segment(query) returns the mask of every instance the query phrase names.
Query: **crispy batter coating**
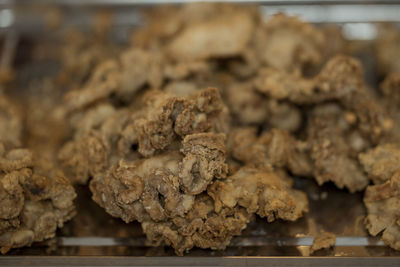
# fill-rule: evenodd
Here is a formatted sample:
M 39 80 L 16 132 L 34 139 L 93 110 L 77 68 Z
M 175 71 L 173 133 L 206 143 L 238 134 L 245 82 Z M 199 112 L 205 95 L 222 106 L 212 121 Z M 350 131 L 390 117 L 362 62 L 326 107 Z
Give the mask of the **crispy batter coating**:
M 146 235 L 149 243 L 154 246 L 158 246 L 162 244 L 171 245 L 175 250 L 176 254 L 181 255 L 194 247 L 217 249 L 225 249 L 230 242 L 233 236 L 240 235 L 241 231 L 245 229 L 252 217 L 245 209 L 240 207 L 230 208 L 223 208 L 216 212 L 213 200 L 208 196 L 204 194 L 196 195 L 193 208 L 183 217 L 175 217 L 165 222 L 157 223 L 153 221 L 147 221 L 142 224 L 142 228 Z
M 307 146 L 303 143 L 298 141 L 286 131 L 275 129 L 262 133 L 258 138 L 256 129 L 248 127 L 249 128 L 242 128 L 234 129 L 229 136 L 228 147 L 233 158 L 242 162 L 248 165 L 263 166 L 268 166 L 280 168 L 286 167 L 288 169 L 295 175 L 306 176 L 311 174 L 312 165 L 307 153 L 306 152 Z
M 310 250 L 310 254 L 312 254 L 317 251 L 322 249 L 326 249 L 330 248 L 334 246 L 336 241 L 336 235 L 332 233 L 328 232 L 323 232 L 319 234 L 314 238 L 313 243 Z
M 64 223 L 73 217 L 75 213 L 73 201 L 76 196 L 75 192 L 69 181 L 62 172 L 56 169 L 51 163 L 43 161 L 33 161 L 31 151 L 24 149 L 15 149 L 7 150 L 1 142 L 0 144 L 0 245 L 2 253 L 6 253 L 9 249 L 24 246 L 28 246 L 35 242 L 54 237 L 57 228 L 62 227 Z
M 270 68 L 261 69 L 255 83 L 256 89 L 261 92 L 273 98 L 280 100 L 287 99 L 292 102 L 300 104 L 315 103 L 323 102 L 329 100 L 339 100 L 347 98 L 363 90 L 362 68 L 360 63 L 355 59 L 344 56 L 336 56 L 328 61 L 318 75 L 313 78 L 308 79 L 303 77 L 296 73 L 287 73 Z
M 127 222 L 134 220 L 141 222 L 149 218 L 155 221 L 161 221 L 176 216 L 183 216 L 193 205 L 193 195 L 201 193 L 214 178 L 226 178 L 227 166 L 225 162 L 224 134 L 200 133 L 186 136 L 182 143 L 181 153 L 177 150 L 168 152 L 145 159 L 128 162 L 121 160 L 110 168 L 106 173 L 100 172 L 91 180 L 90 187 L 95 201 L 105 208 L 107 212 L 116 217 L 120 217 Z
M 351 192 L 362 190 L 368 185 L 369 179 L 364 173 L 356 157 L 358 153 L 362 151 L 369 146 L 368 140 L 364 139 L 357 128 L 353 129 L 355 121 L 353 119 L 355 114 L 343 112 L 339 106 L 332 104 L 318 107 L 312 112 L 312 114 L 309 119 L 309 124 L 307 129 L 308 141 L 310 148 L 310 154 L 313 164 L 313 174 L 318 183 L 322 184 L 328 181 L 332 181 L 340 188 L 346 187 Z
M 269 113 L 268 98 L 261 94 L 255 90 L 252 81 L 248 81 L 246 82 L 236 82 L 231 85 L 227 86 L 225 92 L 226 98 L 226 102 L 233 116 L 235 116 L 235 119 L 242 124 L 259 124 L 263 123 L 267 120 Z
M 207 192 L 215 200 L 215 209 L 217 212 L 225 207 L 232 208 L 238 205 L 246 209 L 250 213 L 255 213 L 262 217 L 266 217 L 269 222 L 279 219 L 294 221 L 301 217 L 304 213 L 308 211 L 308 201 L 305 193 L 291 188 L 293 182 L 290 178 L 279 175 L 267 169 L 264 170 L 252 167 L 243 167 L 234 174 L 225 180 L 215 182 L 208 188 Z
M 109 166 L 111 157 L 116 162 L 120 156 L 131 158 L 150 157 L 174 146 L 188 135 L 203 132 L 226 132 L 229 128 L 229 116 L 217 90 L 213 88 L 207 88 L 182 97 L 177 97 L 173 94 L 159 91 L 149 91 L 141 100 L 143 108 L 139 110 L 123 109 L 116 109 L 107 103 L 96 106 L 77 118 L 73 124 L 77 127 L 73 140 L 66 143 L 59 152 L 58 157 L 62 164 L 72 176 L 74 181 L 85 184 L 89 178 L 100 172 L 105 171 Z M 194 157 L 187 162 L 191 162 L 196 169 L 199 163 Z M 223 155 L 225 150 L 219 149 Z M 187 186 L 191 188 L 189 180 Z M 198 190 L 202 190 L 199 186 Z
M 224 109 L 224 105 L 216 88 L 210 88 L 182 98 L 178 98 L 161 93 L 149 95 L 146 101 L 148 105 L 143 117 L 138 119 L 133 122 L 135 131 L 131 137 L 131 144 L 138 144 L 138 149 L 139 153 L 146 157 L 152 156 L 158 150 L 163 150 L 173 142 L 178 136 L 183 137 L 189 134 L 204 132 L 212 130 L 213 126 L 213 122 Z M 132 127 L 128 123 L 127 127 Z
M 381 91 L 383 95 L 383 96 L 388 103 L 388 108 L 391 109 L 395 109 L 397 110 L 398 105 L 400 102 L 400 71 L 397 73 L 389 73 L 381 84 Z
M 310 24 L 302 21 L 296 17 L 292 17 L 281 14 L 277 14 L 268 19 L 262 27 L 261 34 L 257 36 L 259 40 L 256 45 L 256 49 L 260 57 L 265 65 L 274 69 L 283 71 L 292 72 L 300 71 L 306 67 L 318 65 L 321 61 L 323 48 L 325 42 L 323 33 Z
M 228 167 L 225 163 L 226 154 L 225 143 L 225 135 L 221 134 L 215 134 L 202 133 L 198 134 L 187 135 L 183 140 L 181 152 L 185 155 L 180 166 L 179 178 L 184 191 L 190 194 L 198 194 L 205 190 L 210 182 L 215 178 L 220 179 L 225 178 L 228 171 Z
M 366 227 L 371 235 L 375 236 L 382 232 L 382 241 L 394 249 L 400 250 L 400 211 L 399 207 L 400 203 L 400 172 L 396 171 L 390 179 L 383 183 L 367 187 L 364 198 L 364 202 L 368 210 L 368 214 L 365 220 Z
M 364 153 L 361 153 L 359 156 L 360 161 L 368 175 L 372 180 L 376 184 L 381 184 L 389 180 L 400 167 L 400 148 L 399 144 L 395 143 L 396 144 L 388 144 L 380 145 Z
M 245 10 L 237 9 L 222 13 L 207 19 L 192 23 L 188 25 L 175 36 L 166 47 L 167 52 L 172 58 L 182 60 L 203 59 L 213 57 L 227 57 L 237 55 L 243 51 L 248 43 L 253 33 L 255 24 L 253 15 Z
M 64 166 L 64 167 L 68 169 L 72 176 L 74 182 L 85 184 L 89 178 L 99 172 L 105 171 L 108 166 L 108 162 L 110 151 L 110 145 L 108 140 L 100 131 L 92 130 L 80 138 L 78 140 L 66 143 L 59 152 L 58 157 Z

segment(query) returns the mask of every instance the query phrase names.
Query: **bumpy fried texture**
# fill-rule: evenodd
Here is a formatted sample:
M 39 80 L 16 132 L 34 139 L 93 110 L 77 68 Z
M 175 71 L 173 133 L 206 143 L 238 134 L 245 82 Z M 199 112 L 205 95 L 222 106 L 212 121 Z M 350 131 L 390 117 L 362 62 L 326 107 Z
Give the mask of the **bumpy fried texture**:
M 142 228 L 146 235 L 149 243 L 154 246 L 158 246 L 164 244 L 172 246 L 177 254 L 180 255 L 194 247 L 217 249 L 225 249 L 230 242 L 233 236 L 240 235 L 241 231 L 245 229 L 253 215 L 245 211 L 247 210 L 241 207 L 229 208 L 223 208 L 216 211 L 213 200 L 207 195 L 202 194 L 195 197 L 193 208 L 183 217 L 175 217 L 165 222 L 157 223 L 153 221 L 147 221 L 142 223 Z
M 275 129 L 262 133 L 259 137 L 257 137 L 255 128 L 239 128 L 234 130 L 229 134 L 228 148 L 233 158 L 242 162 L 248 165 L 261 166 L 267 166 L 279 168 L 286 168 L 296 175 L 307 176 L 311 174 L 311 163 L 307 153 L 306 152 L 307 146 L 303 143 L 298 141 L 286 131 Z
M 236 82 L 226 88 L 225 93 L 226 97 L 225 99 L 228 106 L 233 116 L 235 116 L 235 120 L 242 124 L 259 124 L 263 123 L 267 120 L 269 113 L 268 102 L 268 98 L 261 94 L 255 90 L 252 81 L 245 82 Z
M 393 126 L 393 122 L 385 110 L 366 89 L 363 79 L 361 64 L 355 59 L 345 56 L 336 56 L 327 62 L 319 74 L 313 78 L 307 79 L 297 74 L 281 72 L 271 69 L 262 69 L 254 81 L 254 85 L 256 90 L 274 99 L 281 101 L 288 101 L 298 105 L 314 105 L 329 101 L 334 101 L 338 103 L 351 113 L 354 113 L 355 119 L 362 134 L 369 139 L 372 143 L 377 144 L 385 133 L 391 130 Z
M 304 78 L 296 73 L 287 73 L 277 70 L 271 68 L 261 69 L 255 83 L 256 88 L 261 92 L 266 94 L 271 97 L 280 100 L 287 99 L 292 102 L 300 104 L 317 103 L 329 100 L 340 100 L 353 95 L 363 90 L 362 69 L 361 64 L 356 60 L 352 58 L 344 56 L 336 56 L 327 62 L 319 74 L 313 78 L 309 79 Z
M 391 178 L 382 184 L 375 185 L 367 187 L 364 198 L 364 202 L 368 211 L 368 215 L 365 220 L 366 226 L 371 235 L 375 236 L 382 232 L 382 239 L 384 243 L 397 250 L 400 250 L 400 208 L 399 210 L 400 202 L 400 172 L 396 171 Z
M 397 147 L 386 144 L 398 129 L 392 119 L 397 111 L 399 81 L 395 70 L 393 41 L 378 44 L 379 53 L 384 53 L 382 46 L 387 46 L 387 55 L 378 55 L 384 73 L 393 72 L 382 84 L 382 99 L 365 85 L 361 63 L 357 60 L 339 53 L 346 53 L 347 45 L 338 28 L 317 28 L 296 18 L 279 14 L 263 21 L 259 12 L 252 7 L 202 3 L 149 10 L 146 26 L 134 33 L 131 47 L 119 55 L 96 65 L 82 80 L 81 85 L 66 95 L 60 114 L 71 125 L 71 136 L 59 153 L 59 159 L 75 182 L 86 184 L 91 179 L 90 186 L 94 200 L 110 214 L 127 222 L 136 220 L 141 223 L 150 243 L 154 245 L 166 244 L 173 246 L 179 255 L 195 246 L 216 249 L 225 248 L 232 236 L 240 234 L 254 213 L 271 221 L 276 219 L 295 220 L 308 210 L 307 199 L 303 193 L 293 189 L 289 175 L 313 177 L 321 184 L 331 181 L 338 187 L 354 192 L 364 190 L 372 179 L 375 184 L 386 183 L 397 170 Z M 315 249 L 329 245 L 333 239 L 327 235 Z M 228 137 L 225 145 L 224 134 Z
M 136 133 L 130 136 L 130 144 L 137 144 L 139 153 L 146 157 L 152 156 L 157 151 L 165 149 L 168 146 L 178 137 L 183 137 L 189 134 L 206 132 L 218 127 L 214 122 L 224 109 L 224 105 L 216 88 L 210 88 L 182 98 L 177 98 L 173 96 L 168 96 L 163 93 L 150 95 L 145 101 L 148 103 L 146 112 L 144 110 L 144 116 L 134 121 L 132 125 L 126 126 L 135 128 Z
M 389 180 L 400 167 L 400 148 L 399 144 L 385 144 L 376 147 L 366 152 L 359 155 L 360 161 L 368 175 L 372 180 L 376 184 L 381 184 Z
M 78 120 L 76 124 L 78 128 L 74 140 L 66 143 L 58 155 L 61 162 L 79 183 L 86 183 L 89 178 L 99 172 L 103 172 L 108 166 L 110 158 L 118 155 L 128 157 L 150 157 L 165 150 L 174 145 L 188 135 L 205 132 L 226 132 L 229 124 L 229 118 L 224 105 L 218 92 L 215 88 L 208 88 L 183 97 L 177 97 L 173 94 L 157 91 L 148 92 L 142 99 L 143 108 L 139 110 L 116 110 L 109 106 L 97 106 L 94 110 L 90 110 Z M 85 125 L 84 129 L 80 125 Z
M 120 217 L 127 222 L 134 220 L 141 222 L 149 218 L 155 221 L 160 221 L 177 216 L 182 216 L 193 207 L 193 196 L 202 192 L 214 178 L 219 179 L 225 178 L 227 173 L 227 166 L 225 162 L 224 134 L 200 133 L 186 136 L 182 143 L 181 151 L 171 151 L 149 158 L 128 163 L 121 160 L 110 168 L 105 174 L 100 173 L 93 178 L 90 185 L 94 200 L 102 206 L 113 216 Z
M 55 236 L 56 229 L 63 226 L 65 222 L 72 218 L 75 212 L 73 202 L 73 200 L 76 196 L 75 192 L 68 179 L 50 163 L 41 161 L 33 161 L 31 151 L 24 149 L 6 149 L 4 145 L 0 142 L 0 245 L 2 253 L 6 253 L 9 249 L 19 247 L 31 245 L 34 242 L 41 241 Z
M 21 145 L 21 141 L 22 135 L 23 125 L 21 117 L 21 113 L 16 105 L 12 103 L 10 99 L 9 99 L 4 95 L 0 91 L 0 141 L 11 144 L 15 146 Z
M 295 72 L 303 69 L 307 67 L 318 65 L 322 59 L 323 46 L 325 42 L 323 33 L 310 24 L 306 23 L 295 17 L 290 17 L 283 14 L 277 14 L 269 19 L 262 27 L 262 34 L 257 36 L 261 39 L 256 45 L 259 52 L 259 56 L 265 65 L 274 69 L 289 72 Z
M 235 121 L 240 125 L 258 125 L 267 124 L 272 127 L 293 132 L 299 129 L 302 122 L 301 113 L 298 107 L 290 103 L 281 101 L 276 99 L 272 99 L 258 91 L 252 80 L 244 82 L 235 82 L 228 85 L 224 90 L 225 100 Z
M 308 211 L 308 201 L 305 193 L 291 188 L 293 182 L 291 179 L 278 174 L 266 169 L 260 169 L 252 167 L 243 167 L 234 174 L 223 181 L 216 181 L 208 188 L 207 192 L 215 200 L 215 208 L 217 212 L 224 207 L 233 208 L 238 205 L 244 208 L 250 213 L 255 213 L 262 217 L 266 217 L 269 222 L 279 219 L 293 221 L 301 217 L 304 213 Z
M 201 59 L 213 57 L 227 57 L 240 54 L 244 50 L 253 34 L 255 23 L 253 14 L 245 9 L 234 8 L 230 10 L 226 9 L 220 9 L 224 12 L 215 16 L 189 23 L 173 38 L 166 47 L 167 54 L 174 58 L 182 61 L 186 60 Z
M 322 232 L 314 238 L 312 246 L 310 250 L 310 252 L 311 254 L 319 250 L 324 249 L 330 248 L 334 246 L 336 241 L 336 237 L 335 234 L 328 232 Z
M 351 192 L 362 190 L 368 185 L 369 179 L 364 173 L 356 157 L 358 153 L 369 147 L 368 139 L 363 138 L 359 130 L 353 126 L 355 122 L 353 113 L 344 113 L 339 106 L 332 104 L 328 105 L 317 107 L 310 116 L 307 130 L 308 142 L 310 146 L 310 154 L 313 164 L 313 174 L 318 183 L 322 184 L 328 181 L 332 181 L 340 188 L 346 187 Z

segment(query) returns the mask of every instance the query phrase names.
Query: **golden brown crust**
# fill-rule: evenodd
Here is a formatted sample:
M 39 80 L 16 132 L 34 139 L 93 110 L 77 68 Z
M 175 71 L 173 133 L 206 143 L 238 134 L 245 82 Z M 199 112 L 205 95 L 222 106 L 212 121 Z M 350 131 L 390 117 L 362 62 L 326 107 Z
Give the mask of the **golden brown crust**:
M 322 232 L 316 236 L 313 241 L 313 243 L 310 250 L 310 254 L 312 254 L 317 251 L 319 250 L 326 249 L 330 248 L 334 246 L 336 242 L 336 235 L 332 233 L 328 232 Z
M 208 188 L 207 192 L 215 200 L 215 208 L 217 212 L 225 207 L 232 208 L 236 206 L 240 206 L 246 209 L 250 213 L 255 213 L 262 217 L 266 217 L 269 222 L 279 219 L 294 221 L 301 217 L 304 213 L 308 211 L 308 201 L 306 195 L 302 192 L 291 188 L 292 182 L 289 178 L 281 177 L 276 173 L 269 170 L 258 169 L 253 167 L 243 167 L 234 174 L 225 180 L 215 182 Z
M 73 217 L 75 213 L 73 200 L 76 196 L 75 192 L 68 179 L 49 162 L 41 161 L 32 162 L 32 156 L 29 150 L 18 149 L 6 151 L 3 149 L 0 159 L 0 197 L 0 245 L 2 253 L 6 253 L 9 249 L 17 247 L 28 246 L 35 242 L 54 237 L 57 228 L 62 227 L 64 223 Z
M 371 235 L 375 236 L 382 232 L 381 239 L 388 245 L 394 249 L 399 250 L 400 248 L 400 215 L 399 211 L 400 197 L 400 174 L 397 170 L 389 180 L 382 184 L 370 186 L 365 191 L 364 202 L 368 210 L 368 214 L 365 220 L 366 227 Z

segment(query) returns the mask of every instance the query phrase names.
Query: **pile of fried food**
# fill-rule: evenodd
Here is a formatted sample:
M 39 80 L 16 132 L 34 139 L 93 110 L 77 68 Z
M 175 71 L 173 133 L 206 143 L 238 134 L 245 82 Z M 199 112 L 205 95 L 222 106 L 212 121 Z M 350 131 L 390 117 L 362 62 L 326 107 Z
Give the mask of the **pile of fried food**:
M 400 251 L 400 127 L 400 32 L 395 27 L 383 26 L 373 45 L 382 82 L 378 88 L 371 88 L 364 80 L 364 72 L 360 61 L 352 57 L 349 42 L 343 38 L 338 28 L 314 26 L 297 18 L 280 14 L 264 19 L 256 7 L 215 4 L 192 4 L 181 6 L 155 8 L 145 14 L 146 26 L 135 31 L 129 47 L 122 50 L 95 38 L 72 34 L 61 50 L 62 69 L 57 76 L 45 80 L 54 91 L 61 87 L 69 88 L 61 103 L 43 103 L 41 107 L 28 105 L 23 109 L 4 95 L 0 97 L 0 244 L 2 252 L 53 237 L 57 228 L 76 214 L 73 204 L 75 194 L 73 184 L 87 185 L 91 191 L 93 200 L 110 214 L 127 222 L 139 221 L 150 245 L 171 245 L 180 256 L 194 247 L 224 249 L 233 236 L 240 235 L 256 214 L 265 219 L 265 223 L 280 220 L 295 221 L 309 211 L 307 194 L 294 188 L 292 177 L 314 178 L 320 185 L 331 181 L 339 188 L 352 193 L 365 190 L 364 202 L 367 208 L 365 224 L 371 236 L 381 235 L 382 241 Z M 46 140 L 47 145 L 35 145 L 35 140 Z

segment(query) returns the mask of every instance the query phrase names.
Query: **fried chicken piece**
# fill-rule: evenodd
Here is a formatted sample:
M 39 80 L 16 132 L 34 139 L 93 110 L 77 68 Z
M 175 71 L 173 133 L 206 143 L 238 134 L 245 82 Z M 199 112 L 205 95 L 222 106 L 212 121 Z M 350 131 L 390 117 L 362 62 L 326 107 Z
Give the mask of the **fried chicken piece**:
M 390 109 L 397 109 L 395 110 L 399 109 L 397 108 L 400 103 L 400 70 L 399 73 L 389 73 L 381 84 L 381 91 L 385 100 L 389 103 L 388 107 Z
M 262 123 L 266 121 L 269 115 L 268 98 L 261 94 L 255 90 L 252 81 L 248 81 L 246 82 L 236 82 L 231 85 L 227 86 L 225 94 L 226 98 L 226 102 L 233 116 L 235 116 L 235 119 L 242 124 L 258 124 Z
M 286 102 L 279 102 L 274 99 L 270 99 L 256 90 L 252 80 L 244 82 L 235 82 L 228 85 L 225 89 L 224 95 L 228 106 L 232 114 L 237 122 L 242 125 L 251 125 L 268 123 L 271 127 L 291 131 L 296 131 L 300 126 L 302 121 L 301 116 L 301 112 L 293 104 Z
M 385 145 L 380 145 L 366 152 L 359 155 L 359 159 L 369 177 L 373 180 L 374 184 L 381 184 L 389 180 L 400 167 L 400 146 L 397 144 L 383 144 Z
M 364 202 L 368 210 L 368 214 L 365 220 L 366 227 L 371 235 L 375 236 L 382 232 L 382 241 L 394 249 L 400 250 L 400 211 L 399 207 L 400 203 L 400 172 L 396 171 L 391 178 L 382 184 L 375 185 L 367 187 L 364 197 Z
M 24 246 L 28 246 L 35 242 L 54 237 L 57 228 L 62 227 L 64 223 L 73 217 L 75 213 L 73 201 L 76 196 L 75 191 L 68 180 L 61 171 L 57 170 L 53 165 L 47 162 L 43 161 L 32 160 L 32 156 L 30 151 L 23 149 L 16 149 L 6 150 L 3 144 L 0 143 L 0 236 L 0 245 L 2 253 L 6 253 L 9 249 Z
M 90 184 L 93 195 L 93 199 L 109 213 L 116 217 L 120 217 L 127 222 L 134 220 L 141 222 L 150 218 L 155 221 L 162 221 L 177 216 L 183 216 L 193 206 L 193 196 L 202 192 L 215 179 L 225 178 L 227 173 L 227 166 L 225 162 L 225 155 L 224 134 L 199 133 L 186 136 L 182 142 L 181 154 L 178 150 L 169 151 L 146 159 L 142 159 L 131 162 L 120 161 L 109 168 L 108 172 L 97 172 Z
M 334 246 L 336 242 L 336 235 L 332 233 L 323 231 L 314 238 L 313 243 L 310 250 L 310 254 L 312 254 L 315 252 L 319 250 L 326 249 L 330 248 Z
M 86 184 L 90 178 L 99 172 L 104 172 L 108 167 L 111 159 L 118 153 L 117 143 L 123 134 L 122 130 L 129 119 L 130 113 L 128 109 L 115 110 L 112 106 L 106 105 L 101 105 L 89 110 L 73 123 L 77 127 L 73 139 L 65 143 L 58 152 L 57 158 L 73 183 Z M 132 157 L 136 158 L 131 152 Z
M 59 152 L 58 157 L 64 167 L 69 170 L 74 183 L 78 183 L 83 184 L 87 183 L 88 179 L 99 172 L 105 171 L 108 166 L 108 162 L 110 153 L 110 144 L 106 137 L 101 132 L 93 130 L 88 133 L 77 140 L 66 143 Z
M 17 146 L 21 145 L 21 141 L 23 125 L 20 112 L 17 106 L 10 101 L 6 96 L 0 93 L 0 141 L 12 144 L 12 145 Z
M 268 106 L 269 114 L 267 122 L 271 128 L 275 128 L 280 130 L 292 132 L 292 133 L 298 131 L 301 127 L 303 121 L 301 108 L 289 102 L 278 101 L 274 99 L 270 99 L 268 102 Z
M 134 220 L 141 222 L 152 217 L 157 221 L 165 219 L 170 212 L 180 212 L 172 209 L 177 206 L 176 197 L 185 199 L 189 208 L 191 207 L 191 201 L 190 196 L 185 197 L 179 193 L 178 169 L 179 162 L 182 157 L 179 153 L 175 152 L 157 156 L 141 161 L 129 163 L 122 160 L 113 166 L 106 172 L 101 172 L 94 176 L 90 184 L 90 188 L 93 194 L 92 199 L 101 206 L 110 214 L 115 217 L 120 217 L 126 222 L 130 222 Z M 172 203 L 176 205 L 170 209 Z M 184 209 L 180 211 L 184 213 Z
M 294 74 L 289 74 L 270 69 L 265 69 L 260 71 L 260 75 L 255 79 L 255 86 L 257 90 L 268 95 L 270 97 L 279 100 L 287 100 L 293 103 L 302 105 L 307 104 L 316 104 L 329 101 L 337 101 L 342 104 L 345 108 L 354 114 L 360 131 L 369 138 L 372 143 L 378 143 L 383 134 L 391 130 L 393 126 L 393 122 L 385 111 L 366 90 L 362 76 L 362 69 L 361 65 L 357 60 L 344 56 L 336 56 L 327 62 L 322 71 L 315 77 L 311 79 L 306 79 Z
M 203 59 L 213 57 L 231 57 L 242 53 L 249 41 L 253 33 L 255 24 L 253 14 L 244 9 L 237 8 L 229 12 L 224 12 L 216 16 L 211 17 L 207 20 L 195 22 L 188 25 L 171 40 L 166 49 L 167 53 L 174 59 L 178 59 L 182 61 L 196 59 Z
M 189 134 L 211 131 L 216 128 L 226 128 L 223 126 L 219 127 L 216 123 L 219 115 L 223 115 L 224 105 L 216 88 L 209 88 L 185 97 L 180 98 L 160 92 L 149 93 L 146 100 L 144 100 L 147 104 L 145 108 L 144 116 L 134 120 L 132 125 L 128 124 L 126 128 L 133 129 L 128 142 L 124 139 L 120 140 L 125 144 L 138 145 L 138 150 L 140 154 L 146 157 L 152 156 L 157 151 L 163 150 L 171 144 L 178 136 L 183 137 Z
M 188 135 L 183 139 L 181 152 L 185 155 L 180 166 L 180 174 L 179 172 L 180 183 L 186 193 L 193 194 L 198 194 L 205 190 L 214 178 L 220 179 L 225 178 L 228 171 L 228 167 L 225 163 L 226 154 L 225 143 L 225 136 L 222 134 L 200 133 L 196 134 Z
M 246 209 L 248 213 L 255 213 L 262 217 L 266 217 L 269 222 L 279 219 L 294 221 L 301 217 L 304 213 L 308 211 L 308 201 L 305 193 L 291 188 L 293 183 L 291 179 L 278 174 L 267 169 L 259 169 L 251 167 L 243 167 L 231 176 L 224 180 L 214 182 L 207 190 L 208 194 L 215 200 L 215 210 L 218 212 L 225 207 L 232 208 L 238 205 Z
M 215 250 L 221 250 L 226 248 L 233 236 L 240 235 L 241 231 L 245 229 L 252 217 L 245 209 L 240 207 L 230 208 L 223 208 L 216 212 L 213 201 L 209 196 L 202 194 L 195 197 L 193 208 L 183 217 L 175 217 L 164 222 L 147 221 L 142 223 L 142 228 L 147 237 L 148 242 L 154 246 L 159 246 L 164 243 L 173 247 L 177 255 L 182 255 L 193 247 L 208 248 Z
M 278 100 L 282 100 L 287 99 L 293 103 L 302 104 L 309 104 L 323 102 L 329 100 L 340 100 L 344 98 L 349 97 L 363 90 L 363 77 L 361 64 L 356 60 L 352 58 L 344 56 L 336 56 L 329 60 L 319 74 L 313 78 L 304 78 L 296 73 L 287 73 L 269 68 L 262 69 L 255 81 L 255 86 L 258 91 Z
M 264 65 L 276 70 L 288 72 L 297 72 L 302 70 L 307 67 L 318 65 L 322 59 L 322 53 L 324 45 L 324 36 L 322 32 L 310 24 L 302 21 L 296 17 L 292 17 L 281 14 L 277 14 L 268 19 L 262 27 L 262 32 L 257 36 L 259 39 L 256 43 L 256 50 L 259 57 L 263 61 Z
M 175 60 L 184 61 L 203 58 L 234 56 L 241 53 L 250 40 L 256 23 L 261 18 L 256 9 L 248 6 L 237 6 L 218 3 L 193 3 L 179 7 L 163 7 L 154 9 L 147 13 L 145 17 L 147 27 L 145 27 L 134 33 L 133 38 L 133 45 L 146 48 L 155 48 L 166 47 L 165 52 Z
M 362 190 L 368 185 L 369 179 L 364 173 L 356 157 L 358 153 L 369 147 L 368 140 L 365 140 L 357 129 L 353 129 L 355 121 L 352 113 L 344 113 L 339 106 L 331 104 L 317 107 L 312 113 L 309 119 L 309 124 L 307 129 L 308 141 L 310 145 L 310 154 L 313 164 L 313 174 L 318 183 L 322 184 L 328 181 L 333 181 L 337 187 L 341 188 L 345 187 L 351 192 Z
M 66 143 L 60 151 L 58 157 L 62 164 L 68 171 L 77 183 L 84 183 L 98 172 L 102 172 L 108 167 L 110 157 L 120 156 L 137 158 L 141 156 L 150 157 L 172 146 L 179 140 L 190 134 L 205 132 L 209 131 L 220 132 L 228 131 L 229 125 L 229 116 L 217 90 L 213 88 L 208 88 L 180 98 L 174 95 L 158 91 L 152 91 L 145 95 L 141 101 L 144 106 L 141 110 L 128 109 L 124 110 L 116 110 L 111 106 L 103 104 L 90 110 L 74 123 L 78 127 L 73 140 Z
M 248 165 L 261 166 L 269 166 L 279 168 L 287 167 L 294 175 L 306 176 L 310 174 L 312 169 L 311 162 L 306 152 L 306 145 L 303 143 L 298 141 L 286 131 L 275 129 L 262 133 L 258 138 L 256 128 L 246 127 L 248 128 L 242 128 L 234 129 L 229 136 L 228 145 L 230 152 L 234 158 Z

